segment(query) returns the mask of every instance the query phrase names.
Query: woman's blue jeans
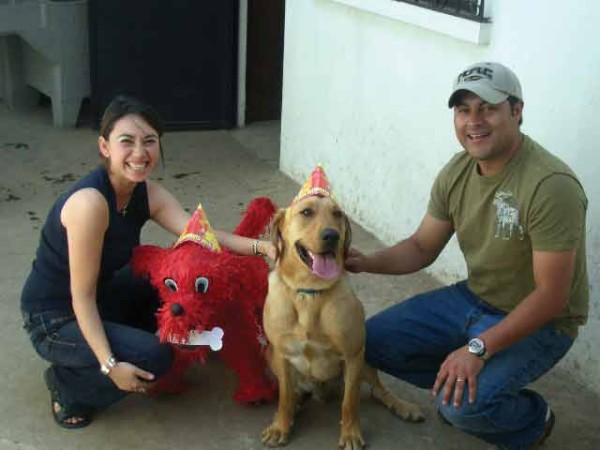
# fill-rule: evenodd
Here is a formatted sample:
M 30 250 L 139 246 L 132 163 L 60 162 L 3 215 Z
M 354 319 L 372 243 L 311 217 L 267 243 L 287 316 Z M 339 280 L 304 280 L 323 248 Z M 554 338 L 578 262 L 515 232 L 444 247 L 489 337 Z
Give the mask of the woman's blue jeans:
M 370 365 L 391 375 L 422 388 L 431 389 L 441 364 L 449 354 L 503 319 L 507 314 L 482 301 L 469 291 L 465 281 L 457 284 L 416 296 L 382 311 L 367 321 L 366 346 L 366 360 Z M 537 440 L 543 432 L 548 406 L 541 395 L 524 387 L 550 370 L 570 349 L 573 339 L 557 330 L 553 325 L 548 325 L 517 343 L 498 353 L 488 360 L 479 375 L 476 402 L 469 405 L 467 388 L 460 407 L 442 404 L 443 393 L 439 392 L 436 402 L 438 411 L 454 426 L 487 442 L 514 450 L 525 449 Z
M 101 374 L 98 361 L 83 336 L 73 313 L 69 311 L 46 311 L 34 314 L 23 312 L 24 326 L 37 353 L 51 364 L 49 377 L 59 395 L 61 404 L 67 414 L 86 414 L 106 407 L 124 397 L 128 392 L 119 390 L 109 377 Z M 156 307 L 146 292 L 141 292 L 137 289 L 140 285 L 133 281 L 129 269 L 119 273 L 108 283 L 100 288 L 98 302 L 103 325 L 112 351 L 118 361 L 126 361 L 154 374 L 156 378 L 165 374 L 173 364 L 173 354 L 169 345 L 161 344 L 154 332 L 156 328 L 154 317 Z

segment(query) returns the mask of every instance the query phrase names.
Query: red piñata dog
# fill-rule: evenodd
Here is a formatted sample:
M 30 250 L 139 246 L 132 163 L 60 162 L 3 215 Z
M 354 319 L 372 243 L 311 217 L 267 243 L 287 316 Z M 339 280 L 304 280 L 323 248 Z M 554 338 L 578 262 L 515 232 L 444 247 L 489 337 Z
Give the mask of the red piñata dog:
M 171 248 L 165 249 L 155 246 L 146 245 L 135 247 L 131 263 L 134 273 L 138 276 L 147 277 L 158 293 L 161 305 L 157 313 L 160 341 L 174 343 L 175 361 L 172 370 L 158 381 L 155 391 L 170 392 L 179 392 L 183 390 L 183 374 L 193 363 L 205 361 L 209 349 L 205 346 L 176 345 L 181 344 L 191 344 L 194 336 L 215 340 L 210 343 L 212 350 L 219 350 L 219 354 L 226 366 L 236 373 L 238 380 L 238 387 L 233 397 L 240 403 L 249 403 L 273 399 L 276 393 L 276 385 L 268 376 L 263 352 L 266 342 L 262 329 L 262 311 L 267 291 L 269 267 L 262 257 L 254 256 L 240 256 L 220 247 L 200 204 L 182 235 Z M 267 197 L 252 200 L 234 233 L 243 236 L 256 238 L 265 232 L 275 212 L 275 206 Z

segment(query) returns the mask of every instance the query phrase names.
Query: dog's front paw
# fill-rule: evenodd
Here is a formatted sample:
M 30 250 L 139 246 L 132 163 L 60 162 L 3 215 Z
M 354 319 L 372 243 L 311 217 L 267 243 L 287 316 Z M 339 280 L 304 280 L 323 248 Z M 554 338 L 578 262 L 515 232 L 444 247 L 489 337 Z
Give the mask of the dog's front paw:
M 290 430 L 286 429 L 275 422 L 274 421 L 271 425 L 262 432 L 261 437 L 262 443 L 270 447 L 283 446 L 287 444 Z
M 338 448 L 345 450 L 359 450 L 364 449 L 366 445 L 358 428 L 346 432 L 342 431 L 338 444 Z

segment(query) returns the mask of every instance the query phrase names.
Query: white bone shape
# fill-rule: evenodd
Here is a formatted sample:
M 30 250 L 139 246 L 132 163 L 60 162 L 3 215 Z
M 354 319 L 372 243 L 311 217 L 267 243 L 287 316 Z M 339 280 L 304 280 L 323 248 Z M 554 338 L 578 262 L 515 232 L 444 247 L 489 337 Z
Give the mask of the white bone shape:
M 224 335 L 224 331 L 219 327 L 214 327 L 211 331 L 205 330 L 200 333 L 195 330 L 190 331 L 186 344 L 189 345 L 203 345 L 210 346 L 212 351 L 217 351 L 221 349 L 223 345 L 222 340 Z

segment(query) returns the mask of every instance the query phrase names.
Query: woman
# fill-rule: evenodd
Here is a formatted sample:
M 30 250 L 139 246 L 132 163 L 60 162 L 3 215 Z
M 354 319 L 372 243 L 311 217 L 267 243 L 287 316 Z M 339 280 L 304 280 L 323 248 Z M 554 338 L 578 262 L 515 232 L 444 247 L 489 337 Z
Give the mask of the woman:
M 154 333 L 156 326 L 154 315 L 157 305 L 151 301 L 147 286 L 135 282 L 127 265 L 134 247 L 139 244 L 141 228 L 147 220 L 151 219 L 176 236 L 180 235 L 190 218 L 174 197 L 157 183 L 148 179 L 162 155 L 160 140 L 164 129 L 161 119 L 152 108 L 131 97 L 119 96 L 110 103 L 103 116 L 98 144 L 104 163 L 84 177 L 56 201 L 45 222 L 35 260 L 22 292 L 21 305 L 26 329 L 37 353 L 52 364 L 43 375 L 51 396 L 51 410 L 56 423 L 65 428 L 82 428 L 90 423 L 92 413 L 113 403 L 130 392 L 146 392 L 153 382 L 169 370 L 173 357 L 169 346 L 160 343 Z M 216 230 L 217 237 L 222 244 L 240 254 L 264 254 L 274 259 L 275 249 L 271 242 L 253 240 Z

